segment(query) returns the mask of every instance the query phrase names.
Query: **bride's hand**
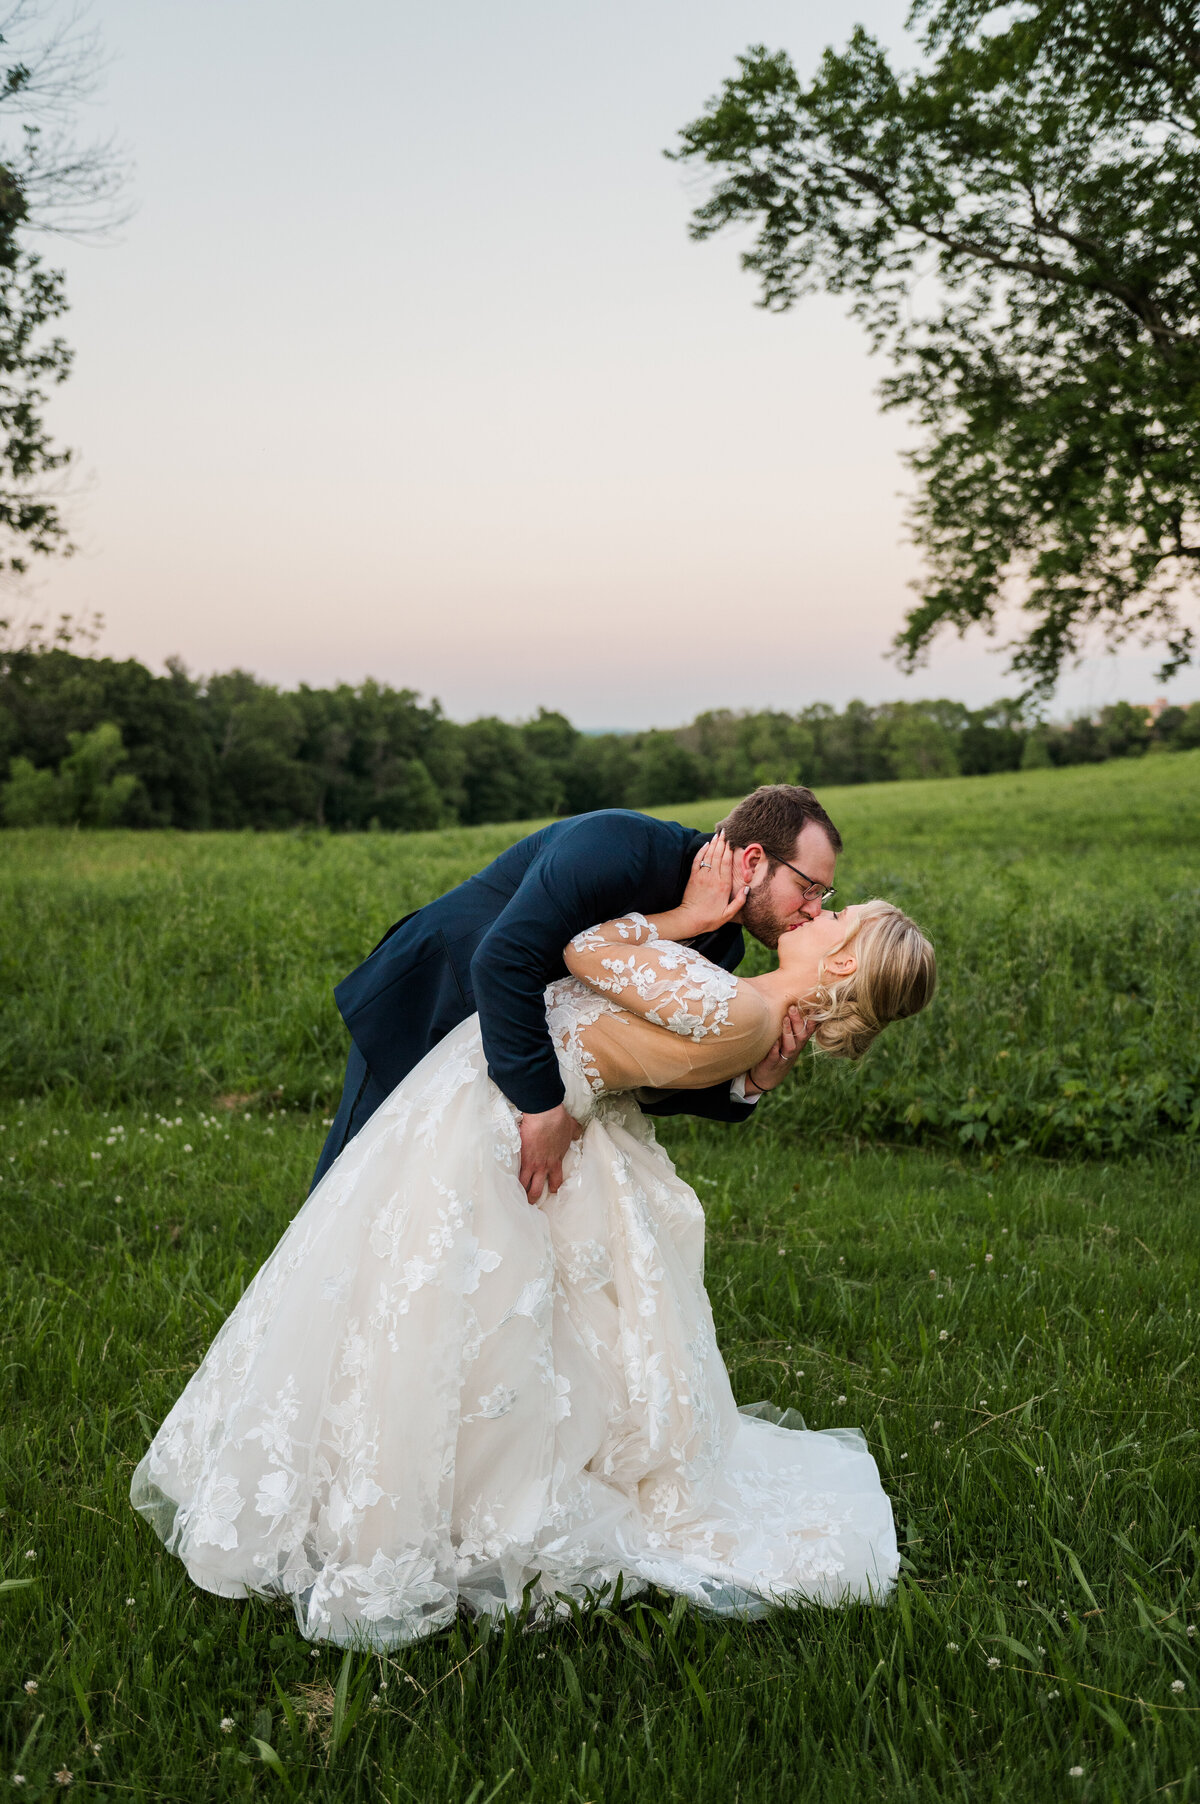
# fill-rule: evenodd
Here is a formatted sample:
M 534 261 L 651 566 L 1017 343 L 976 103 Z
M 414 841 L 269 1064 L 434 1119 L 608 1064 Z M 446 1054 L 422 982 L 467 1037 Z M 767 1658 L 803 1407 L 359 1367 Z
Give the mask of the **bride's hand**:
M 741 909 L 748 893 L 748 886 L 733 887 L 734 853 L 723 831 L 718 829 L 717 833 L 697 852 L 683 897 L 675 913 L 680 917 L 681 927 L 670 937 L 687 938 L 717 929 L 733 918 Z
M 791 1069 L 798 1055 L 816 1030 L 817 1022 L 803 1018 L 798 1008 L 793 1004 L 784 1018 L 780 1039 L 761 1061 L 747 1073 L 746 1093 L 769 1091 L 778 1086 Z

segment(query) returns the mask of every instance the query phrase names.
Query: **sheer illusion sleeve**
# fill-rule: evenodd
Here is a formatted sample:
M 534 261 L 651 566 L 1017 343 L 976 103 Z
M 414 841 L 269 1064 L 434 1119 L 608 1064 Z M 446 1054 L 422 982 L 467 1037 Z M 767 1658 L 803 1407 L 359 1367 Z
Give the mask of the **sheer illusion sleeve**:
M 655 929 L 642 915 L 630 914 L 581 932 L 565 947 L 564 960 L 571 973 L 611 1005 L 581 1029 L 582 1047 L 604 1088 L 697 1089 L 739 1076 L 763 1057 L 781 1031 L 768 1002 L 761 994 L 690 947 L 659 938 Z

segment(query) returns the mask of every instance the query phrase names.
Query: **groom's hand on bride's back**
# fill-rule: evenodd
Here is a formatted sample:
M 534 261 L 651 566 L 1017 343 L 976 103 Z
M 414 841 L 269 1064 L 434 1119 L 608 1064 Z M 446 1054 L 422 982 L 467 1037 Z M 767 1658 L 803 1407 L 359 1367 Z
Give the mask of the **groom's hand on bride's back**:
M 563 1182 L 563 1159 L 572 1142 L 583 1130 L 562 1104 L 554 1109 L 538 1113 L 524 1113 L 520 1123 L 521 1159 L 519 1179 L 531 1205 L 538 1203 L 545 1192 L 556 1193 Z

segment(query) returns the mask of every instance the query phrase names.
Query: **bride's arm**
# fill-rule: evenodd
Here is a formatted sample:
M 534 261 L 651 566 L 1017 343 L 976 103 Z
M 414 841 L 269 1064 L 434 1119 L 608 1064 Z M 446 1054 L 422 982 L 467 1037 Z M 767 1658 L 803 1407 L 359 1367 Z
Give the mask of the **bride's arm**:
M 635 912 L 590 928 L 575 936 L 564 949 L 564 961 L 572 974 L 628 1011 L 657 1027 L 698 1040 L 730 1028 L 755 1028 L 762 1022 L 765 1003 L 759 993 L 740 985 L 736 977 L 692 948 L 661 937 L 653 920 Z
M 759 1060 L 778 1032 L 765 997 L 693 949 L 661 938 L 644 916 L 630 913 L 576 935 L 564 950 L 564 960 L 573 975 L 618 1006 L 603 1012 L 581 1029 L 581 1041 L 605 1090 L 655 1091 L 656 1098 L 645 1098 L 656 1112 L 673 1112 L 662 1092 L 691 1093 L 687 1108 L 694 1112 L 697 1093 L 712 1095 L 714 1106 L 709 1112 L 723 1119 L 740 1119 L 749 1113 L 744 1096 L 728 1087 Z

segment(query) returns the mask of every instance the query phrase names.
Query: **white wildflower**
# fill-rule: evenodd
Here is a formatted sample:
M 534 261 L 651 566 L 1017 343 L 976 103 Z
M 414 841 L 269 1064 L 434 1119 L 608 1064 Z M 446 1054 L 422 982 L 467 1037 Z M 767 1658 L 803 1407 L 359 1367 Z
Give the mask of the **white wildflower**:
M 220 1719 L 219 1727 L 221 1732 L 227 1734 L 231 1732 L 235 1726 L 235 1719 L 229 1716 L 225 1716 Z
M 987 1665 L 989 1669 L 995 1669 L 999 1667 L 1001 1663 L 998 1657 L 993 1656 L 988 1658 Z
M 947 1642 L 947 1651 L 954 1653 L 960 1651 L 959 1644 L 952 1642 Z
M 1171 1683 L 1171 1690 L 1177 1693 L 1185 1690 L 1185 1682 L 1181 1679 L 1177 1679 Z
M 944 1329 L 939 1332 L 939 1341 L 945 1342 L 949 1337 L 949 1332 Z
M 1084 1773 L 1083 1767 L 1076 1765 L 1069 1768 L 1069 1776 L 1073 1778 L 1081 1778 Z
M 34 1679 L 29 1679 L 24 1682 L 23 1690 L 29 1695 L 35 1695 L 38 1691 L 38 1681 Z
M 839 1405 L 843 1405 L 847 1402 L 847 1398 L 843 1393 L 837 1397 L 837 1402 Z

